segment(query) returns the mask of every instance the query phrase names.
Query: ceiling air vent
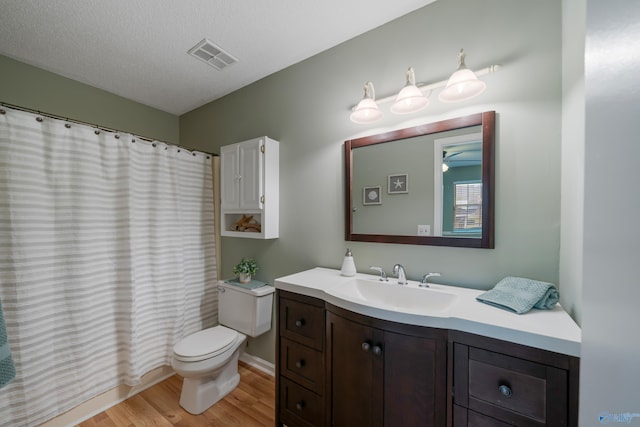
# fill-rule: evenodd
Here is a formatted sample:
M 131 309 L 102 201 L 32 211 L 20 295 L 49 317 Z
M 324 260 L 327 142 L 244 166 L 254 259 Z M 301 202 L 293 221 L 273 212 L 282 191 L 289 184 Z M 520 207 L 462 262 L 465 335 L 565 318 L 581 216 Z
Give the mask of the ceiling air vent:
M 227 66 L 232 64 L 238 61 L 238 59 L 214 44 L 212 42 L 205 38 L 189 50 L 188 53 L 192 56 L 210 65 L 218 70 L 222 70 Z

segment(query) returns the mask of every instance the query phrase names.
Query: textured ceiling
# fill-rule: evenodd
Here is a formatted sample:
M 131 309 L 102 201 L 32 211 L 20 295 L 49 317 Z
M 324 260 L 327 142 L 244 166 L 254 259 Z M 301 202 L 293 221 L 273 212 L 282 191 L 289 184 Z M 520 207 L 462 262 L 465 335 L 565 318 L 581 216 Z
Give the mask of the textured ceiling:
M 184 113 L 419 8 L 436 0 L 373 1 L 369 0 L 195 0 L 173 1 L 143 0 L 0 0 L 0 54 L 7 56 L 176 115 Z M 188 55 L 186 51 L 206 37 L 240 61 L 220 71 Z

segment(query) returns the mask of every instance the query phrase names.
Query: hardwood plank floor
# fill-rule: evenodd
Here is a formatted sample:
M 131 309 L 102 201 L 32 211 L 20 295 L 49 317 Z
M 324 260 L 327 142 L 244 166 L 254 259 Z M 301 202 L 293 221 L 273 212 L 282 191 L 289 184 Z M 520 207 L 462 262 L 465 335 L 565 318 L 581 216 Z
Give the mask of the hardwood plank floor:
M 79 427 L 116 427 L 143 426 L 214 427 L 218 426 L 231 427 L 258 427 L 275 425 L 275 378 L 239 361 L 240 385 L 223 399 L 200 415 L 191 415 L 179 406 L 179 400 L 182 384 L 182 377 L 175 375 L 81 423 Z

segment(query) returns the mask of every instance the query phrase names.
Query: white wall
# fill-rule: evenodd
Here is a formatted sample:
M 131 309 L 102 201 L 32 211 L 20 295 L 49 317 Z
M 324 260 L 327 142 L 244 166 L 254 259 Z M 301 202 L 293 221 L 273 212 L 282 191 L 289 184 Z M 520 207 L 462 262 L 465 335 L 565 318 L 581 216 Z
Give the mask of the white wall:
M 562 33 L 563 51 L 562 92 L 563 96 L 562 119 L 561 180 L 561 224 L 560 263 L 561 303 L 577 322 L 581 323 L 583 251 L 584 168 L 585 108 L 584 69 L 585 18 L 586 0 L 563 0 L 563 21 Z
M 638 221 L 640 210 L 640 196 L 638 190 L 640 179 L 640 3 L 636 0 L 618 0 L 614 2 L 587 0 L 585 75 L 586 99 L 586 123 L 584 201 L 584 252 L 582 325 L 583 337 L 581 374 L 580 425 L 589 426 L 599 425 L 599 414 L 639 414 L 629 424 L 640 425 L 640 315 L 640 225 Z M 613 417 L 608 425 L 619 425 Z

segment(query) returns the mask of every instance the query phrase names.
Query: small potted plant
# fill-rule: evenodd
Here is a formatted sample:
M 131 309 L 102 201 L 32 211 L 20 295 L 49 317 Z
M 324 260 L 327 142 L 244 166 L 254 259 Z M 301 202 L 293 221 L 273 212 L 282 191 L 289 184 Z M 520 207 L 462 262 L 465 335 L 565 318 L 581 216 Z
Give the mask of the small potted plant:
M 250 258 L 242 258 L 241 262 L 236 265 L 233 269 L 234 274 L 238 276 L 239 281 L 242 283 L 250 283 L 252 276 L 254 276 L 258 269 L 258 267 L 254 259 Z

